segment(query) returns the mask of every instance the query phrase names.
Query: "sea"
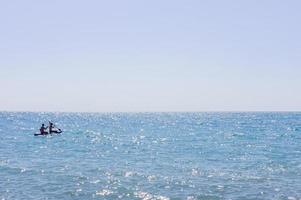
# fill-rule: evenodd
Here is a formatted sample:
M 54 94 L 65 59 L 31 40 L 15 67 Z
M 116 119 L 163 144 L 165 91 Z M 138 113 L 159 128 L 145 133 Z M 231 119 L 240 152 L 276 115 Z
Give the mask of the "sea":
M 301 112 L 229 112 L 171 113 L 73 113 L 21 112 L 0 112 L 0 200 L 77 200 L 102 199 L 113 200 L 117 199 L 134 200 L 259 200 L 301 200 Z M 56 126 L 62 129 L 63 133 L 44 136 L 33 136 L 38 132 L 42 123 L 48 124 L 48 120 L 54 122 Z

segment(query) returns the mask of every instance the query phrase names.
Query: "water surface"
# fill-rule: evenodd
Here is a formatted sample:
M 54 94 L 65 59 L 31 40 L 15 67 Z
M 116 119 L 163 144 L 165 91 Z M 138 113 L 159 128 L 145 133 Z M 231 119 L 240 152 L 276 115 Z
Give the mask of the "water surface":
M 202 199 L 206 200 L 233 199 L 247 200 L 256 199 L 270 199 L 297 200 L 301 199 L 301 113 L 109 113 L 105 114 L 89 113 L 20 113 L 0 112 L 0 199 L 22 199 L 26 200 L 35 199 L 59 199 L 63 200 L 74 199 L 141 199 L 145 200 L 156 199 L 183 199 L 187 200 Z M 33 136 L 42 123 L 46 123 L 50 119 L 65 131 L 61 135 L 45 136 Z

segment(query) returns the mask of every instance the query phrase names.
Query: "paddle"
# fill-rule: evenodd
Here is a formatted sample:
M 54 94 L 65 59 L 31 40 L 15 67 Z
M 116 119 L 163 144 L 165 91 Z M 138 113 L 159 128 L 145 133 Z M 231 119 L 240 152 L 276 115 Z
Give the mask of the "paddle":
M 51 129 L 51 133 L 62 133 L 62 130 L 59 128 L 55 126 L 55 124 L 50 121 L 49 120 L 49 124 L 53 125 L 52 126 L 52 127 L 57 129 L 59 131 L 52 131 Z M 50 132 L 50 131 L 49 130 L 49 132 Z M 50 126 L 50 125 L 49 125 L 49 126 Z

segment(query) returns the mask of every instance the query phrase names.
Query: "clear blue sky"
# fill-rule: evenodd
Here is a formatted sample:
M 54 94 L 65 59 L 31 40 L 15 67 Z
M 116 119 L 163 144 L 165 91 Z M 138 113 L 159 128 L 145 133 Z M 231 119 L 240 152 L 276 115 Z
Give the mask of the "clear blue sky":
M 114 0 L 110 1 L 92 0 L 83 1 L 71 0 L 10 0 L 0 2 L 0 110 L 15 111 L 97 111 L 101 112 L 120 111 L 237 111 L 276 110 L 301 111 L 301 1 L 297 0 L 205 0 L 159 0 L 144 1 L 140 0 Z

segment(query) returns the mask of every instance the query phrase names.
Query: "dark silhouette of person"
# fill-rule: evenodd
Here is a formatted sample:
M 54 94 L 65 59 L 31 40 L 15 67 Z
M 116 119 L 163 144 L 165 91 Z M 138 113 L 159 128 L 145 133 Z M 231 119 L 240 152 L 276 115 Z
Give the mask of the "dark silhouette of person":
M 40 134 L 42 135 L 47 134 L 49 133 L 45 130 L 49 127 L 45 127 L 45 126 L 43 123 L 40 129 Z
M 52 133 L 61 133 L 62 132 L 61 129 L 57 128 L 57 130 L 53 130 L 56 129 L 53 123 L 51 122 L 49 122 L 49 131 L 50 135 Z

